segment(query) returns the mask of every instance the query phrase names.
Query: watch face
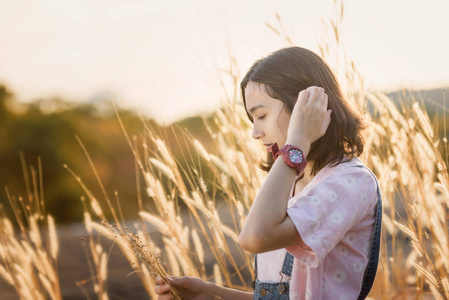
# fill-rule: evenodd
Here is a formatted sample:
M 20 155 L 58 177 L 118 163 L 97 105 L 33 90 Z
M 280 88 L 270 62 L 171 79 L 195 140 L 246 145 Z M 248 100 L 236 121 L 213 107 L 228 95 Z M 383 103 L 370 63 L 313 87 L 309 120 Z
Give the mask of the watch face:
M 297 149 L 290 149 L 288 153 L 289 158 L 292 163 L 302 163 L 303 161 L 303 157 L 301 151 Z

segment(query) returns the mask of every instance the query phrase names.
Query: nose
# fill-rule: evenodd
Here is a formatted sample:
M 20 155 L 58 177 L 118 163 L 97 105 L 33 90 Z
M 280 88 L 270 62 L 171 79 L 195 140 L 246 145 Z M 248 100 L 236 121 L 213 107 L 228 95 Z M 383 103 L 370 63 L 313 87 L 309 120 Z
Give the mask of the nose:
M 252 136 L 254 139 L 258 139 L 262 138 L 264 134 L 263 135 L 263 131 L 262 131 L 255 126 L 253 126 Z

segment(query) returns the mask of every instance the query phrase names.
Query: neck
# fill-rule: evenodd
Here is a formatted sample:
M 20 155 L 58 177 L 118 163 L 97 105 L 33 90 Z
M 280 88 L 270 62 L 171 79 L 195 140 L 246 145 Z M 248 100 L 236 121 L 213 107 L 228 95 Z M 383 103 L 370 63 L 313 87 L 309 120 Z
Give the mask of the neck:
M 307 184 L 308 183 L 314 178 L 314 175 L 311 174 L 312 168 L 313 167 L 312 163 L 308 163 L 304 171 L 304 177 L 300 180 L 303 182 Z

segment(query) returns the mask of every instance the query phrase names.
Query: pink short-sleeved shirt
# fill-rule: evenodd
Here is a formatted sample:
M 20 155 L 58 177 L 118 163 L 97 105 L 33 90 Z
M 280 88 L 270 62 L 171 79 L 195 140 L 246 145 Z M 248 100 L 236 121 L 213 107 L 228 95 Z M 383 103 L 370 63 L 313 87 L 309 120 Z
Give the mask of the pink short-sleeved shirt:
M 297 241 L 287 248 L 258 254 L 258 279 L 265 282 L 276 282 L 289 280 L 279 274 L 287 251 L 295 257 L 290 285 L 290 299 L 305 299 L 309 300 L 332 299 L 357 299 L 360 292 L 364 273 L 367 264 L 370 244 L 375 218 L 375 206 L 377 202 L 377 186 L 375 180 L 369 171 L 364 168 L 353 166 L 363 164 L 357 157 L 336 166 L 323 168 L 300 192 L 289 200 L 287 212 L 295 225 L 304 243 Z

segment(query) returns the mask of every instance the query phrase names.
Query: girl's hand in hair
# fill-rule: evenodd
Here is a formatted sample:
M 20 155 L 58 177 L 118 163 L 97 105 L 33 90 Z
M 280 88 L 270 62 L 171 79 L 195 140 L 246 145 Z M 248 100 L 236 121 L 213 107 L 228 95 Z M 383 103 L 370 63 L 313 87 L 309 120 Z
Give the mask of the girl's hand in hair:
M 314 86 L 312 86 L 300 92 L 296 103 L 292 112 L 288 130 L 286 144 L 298 146 L 306 156 L 312 143 L 324 135 L 330 123 L 332 111 L 327 109 L 328 101 L 328 97 L 323 88 Z

